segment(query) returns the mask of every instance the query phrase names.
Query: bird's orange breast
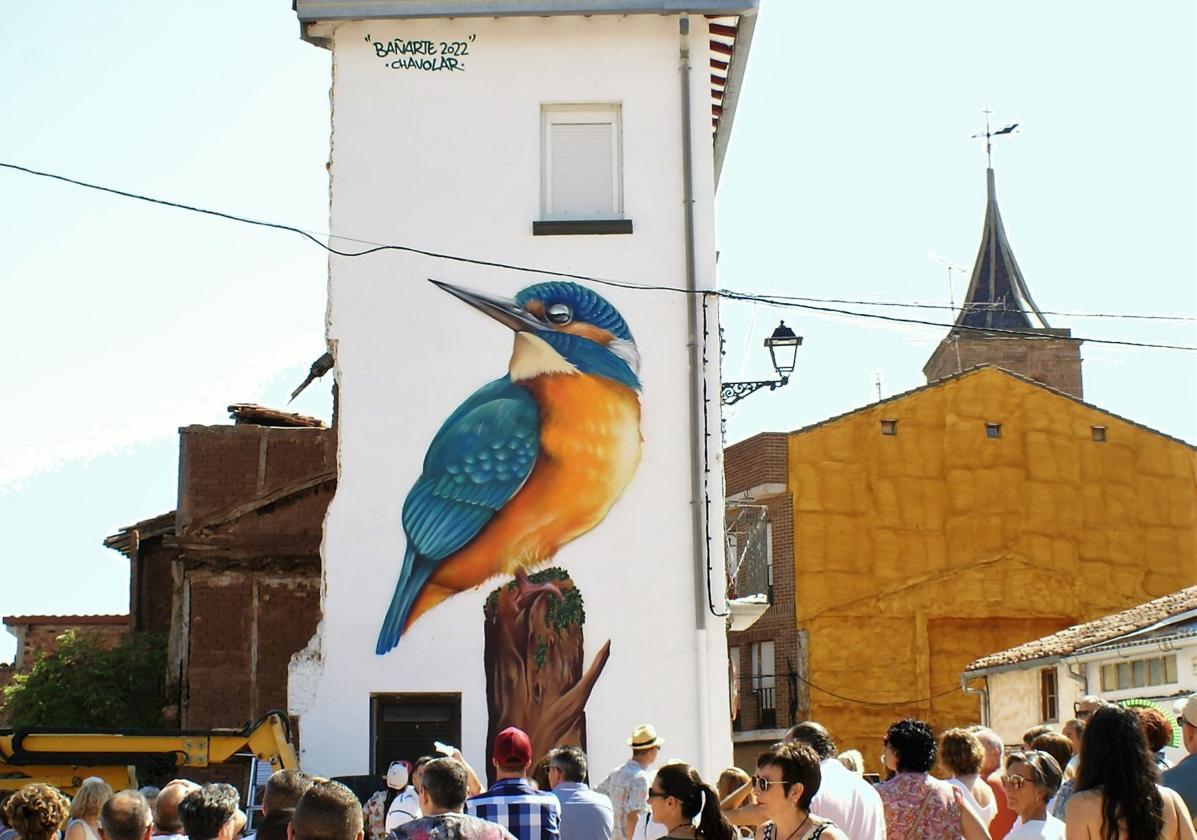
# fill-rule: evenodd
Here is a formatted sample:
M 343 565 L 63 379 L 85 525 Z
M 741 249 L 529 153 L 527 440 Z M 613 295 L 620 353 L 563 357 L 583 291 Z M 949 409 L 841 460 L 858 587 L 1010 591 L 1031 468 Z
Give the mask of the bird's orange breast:
M 510 574 L 518 567 L 531 568 L 550 559 L 559 547 L 590 530 L 602 520 L 629 483 L 639 463 L 641 446 L 639 398 L 633 390 L 609 380 L 580 374 L 550 374 L 520 383 L 531 391 L 540 408 L 540 449 L 535 466 L 522 488 L 466 547 L 444 561 L 429 583 L 429 590 L 463 591 L 499 574 Z

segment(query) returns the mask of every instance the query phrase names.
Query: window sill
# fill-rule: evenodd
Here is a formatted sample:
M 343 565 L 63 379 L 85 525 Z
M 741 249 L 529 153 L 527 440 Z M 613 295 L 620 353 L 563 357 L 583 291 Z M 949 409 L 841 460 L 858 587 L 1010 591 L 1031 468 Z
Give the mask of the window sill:
M 573 235 L 608 235 L 633 234 L 633 222 L 629 219 L 575 220 L 533 221 L 532 232 L 534 236 Z

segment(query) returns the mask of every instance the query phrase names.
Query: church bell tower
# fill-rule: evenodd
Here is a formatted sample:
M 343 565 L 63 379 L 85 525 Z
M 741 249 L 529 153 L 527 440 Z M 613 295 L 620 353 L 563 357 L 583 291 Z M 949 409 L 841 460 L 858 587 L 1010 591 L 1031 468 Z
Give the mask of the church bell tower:
M 1051 327 L 1033 300 L 1007 238 L 996 198 L 994 170 L 990 161 L 987 171 L 987 204 L 981 241 L 965 300 L 950 332 L 940 343 L 922 370 L 929 382 L 983 364 L 994 365 L 1037 381 L 1078 398 L 1082 398 L 1081 339 L 1072 338 L 1070 329 Z M 991 133 L 987 125 L 985 135 L 988 145 L 994 134 L 1010 131 L 1012 127 Z

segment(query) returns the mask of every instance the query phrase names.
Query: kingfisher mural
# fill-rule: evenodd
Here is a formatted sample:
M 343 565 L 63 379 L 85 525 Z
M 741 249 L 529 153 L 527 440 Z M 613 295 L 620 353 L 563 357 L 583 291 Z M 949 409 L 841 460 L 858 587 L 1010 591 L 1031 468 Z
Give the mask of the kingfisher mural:
M 532 582 L 527 572 L 550 561 L 561 547 L 600 524 L 633 477 L 641 456 L 639 354 L 632 334 L 621 314 L 598 293 L 571 282 L 546 282 L 528 286 L 510 300 L 432 280 L 431 282 L 514 331 L 514 343 L 507 374 L 481 387 L 446 419 L 428 447 L 421 474 L 405 500 L 401 516 L 407 544 L 395 592 L 377 638 L 376 653 L 381 656 L 394 648 L 415 619 L 444 600 L 502 574 L 515 576 L 516 606 L 525 606 L 542 593 L 561 599 L 561 589 L 547 582 Z

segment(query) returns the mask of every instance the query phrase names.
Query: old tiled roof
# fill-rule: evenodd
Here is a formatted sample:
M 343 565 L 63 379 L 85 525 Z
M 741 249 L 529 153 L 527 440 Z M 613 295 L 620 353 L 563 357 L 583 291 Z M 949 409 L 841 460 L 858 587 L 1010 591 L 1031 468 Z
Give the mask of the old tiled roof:
M 174 532 L 176 521 L 176 511 L 172 511 L 123 527 L 116 533 L 105 538 L 103 546 L 117 551 L 132 559 L 136 553 L 142 541 Z
M 254 404 L 232 404 L 228 408 L 232 419 L 239 425 L 254 425 L 272 427 L 307 428 L 327 428 L 326 424 L 317 418 L 290 412 L 273 409 Z
M 127 625 L 130 620 L 130 615 L 43 615 L 5 616 L 2 621 L 6 626 L 51 625 Z
M 999 668 L 1037 660 L 1067 656 L 1081 649 L 1106 642 L 1127 634 L 1142 630 L 1174 615 L 1197 608 L 1197 584 L 1129 609 L 1064 629 L 1056 633 L 980 658 L 967 666 L 966 673 Z

